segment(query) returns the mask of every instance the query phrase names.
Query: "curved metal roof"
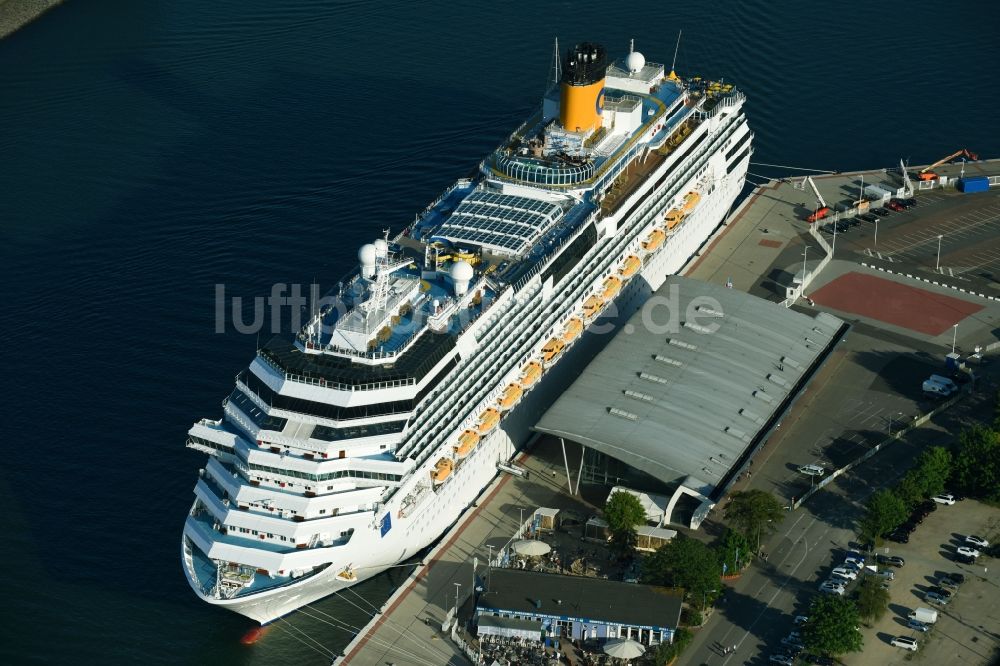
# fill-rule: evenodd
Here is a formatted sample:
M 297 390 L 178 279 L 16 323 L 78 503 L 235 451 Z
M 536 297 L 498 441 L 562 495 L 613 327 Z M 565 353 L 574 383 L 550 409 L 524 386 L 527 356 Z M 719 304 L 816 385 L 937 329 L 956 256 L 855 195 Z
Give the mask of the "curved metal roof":
M 806 315 L 738 291 L 673 275 L 629 320 L 539 421 L 534 430 L 576 441 L 640 469 L 669 485 L 686 480 L 707 496 L 725 483 L 727 476 L 811 372 L 815 364 L 840 337 L 845 323 L 829 314 Z

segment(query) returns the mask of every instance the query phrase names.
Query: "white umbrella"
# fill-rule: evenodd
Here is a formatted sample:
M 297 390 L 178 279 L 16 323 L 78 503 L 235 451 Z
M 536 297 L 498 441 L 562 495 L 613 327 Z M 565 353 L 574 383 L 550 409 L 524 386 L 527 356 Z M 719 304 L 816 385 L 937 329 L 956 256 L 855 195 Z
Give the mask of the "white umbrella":
M 513 545 L 515 552 L 521 555 L 536 557 L 549 553 L 552 549 L 547 543 L 535 540 L 518 540 Z
M 632 659 L 637 658 L 645 653 L 645 647 L 639 642 L 629 639 L 617 639 L 608 641 L 604 647 L 604 653 L 612 657 L 620 659 Z

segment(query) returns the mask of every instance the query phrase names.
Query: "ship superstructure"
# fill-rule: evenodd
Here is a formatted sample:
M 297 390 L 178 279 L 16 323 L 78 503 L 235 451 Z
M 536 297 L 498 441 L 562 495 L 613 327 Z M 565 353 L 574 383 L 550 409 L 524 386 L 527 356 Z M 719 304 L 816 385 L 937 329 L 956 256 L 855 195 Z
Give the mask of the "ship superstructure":
M 187 579 L 200 597 L 265 623 L 405 560 L 435 541 L 474 500 L 525 440 L 532 420 L 551 402 L 568 367 L 587 360 L 602 344 L 596 330 L 627 316 L 700 248 L 725 217 L 742 188 L 753 140 L 742 111 L 744 96 L 730 85 L 682 79 L 634 51 L 612 63 L 601 45 L 584 42 L 560 58 L 561 72 L 536 113 L 481 163 L 477 178 L 457 181 L 393 239 L 386 233 L 358 251 L 358 266 L 293 339 L 276 338 L 263 345 L 224 403 L 222 419 L 198 421 L 189 431 L 188 446 L 211 454 L 195 486 L 195 501 L 184 526 L 182 553 Z

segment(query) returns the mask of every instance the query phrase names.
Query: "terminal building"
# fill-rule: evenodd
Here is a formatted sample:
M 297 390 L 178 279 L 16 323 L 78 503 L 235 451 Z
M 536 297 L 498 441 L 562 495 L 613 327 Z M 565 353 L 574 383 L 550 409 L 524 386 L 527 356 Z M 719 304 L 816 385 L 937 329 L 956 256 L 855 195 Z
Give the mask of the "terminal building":
M 476 608 L 477 633 L 481 637 L 488 635 L 512 636 L 539 640 L 562 637 L 572 640 L 599 641 L 618 638 L 635 640 L 648 646 L 671 641 L 680 620 L 683 590 L 613 581 L 597 578 L 569 576 L 512 569 L 494 568 L 490 573 L 490 587 L 477 597 Z
M 578 494 L 580 482 L 629 487 L 653 497 L 667 497 L 659 523 L 697 528 L 731 484 L 750 468 L 753 458 L 849 327 L 845 322 L 827 313 L 804 314 L 739 291 L 679 276 L 673 276 L 637 311 L 537 423 L 534 430 L 560 438 L 565 456 L 576 444 L 583 448 L 579 466 L 566 464 L 571 486 Z

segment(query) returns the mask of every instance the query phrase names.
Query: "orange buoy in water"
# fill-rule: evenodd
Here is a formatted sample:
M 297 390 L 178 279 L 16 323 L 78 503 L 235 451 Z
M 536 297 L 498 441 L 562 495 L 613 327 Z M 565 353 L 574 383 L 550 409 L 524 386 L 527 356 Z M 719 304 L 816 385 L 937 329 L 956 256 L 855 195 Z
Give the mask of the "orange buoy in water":
M 240 640 L 241 644 L 246 645 L 253 645 L 265 635 L 269 627 L 261 626 L 258 627 L 255 627 L 246 632 Z

